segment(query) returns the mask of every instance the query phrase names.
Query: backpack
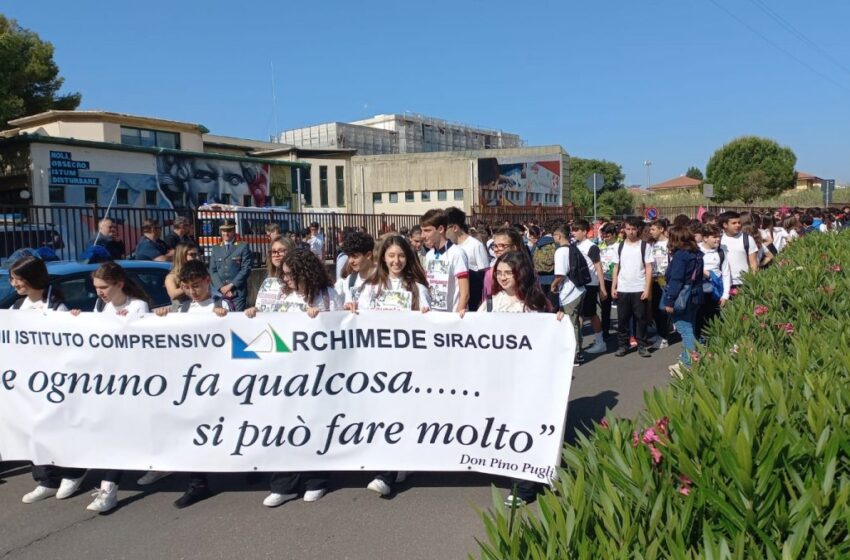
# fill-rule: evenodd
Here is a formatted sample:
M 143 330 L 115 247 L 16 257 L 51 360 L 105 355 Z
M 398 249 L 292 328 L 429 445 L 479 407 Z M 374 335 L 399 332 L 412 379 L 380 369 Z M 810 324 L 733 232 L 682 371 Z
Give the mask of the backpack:
M 585 258 L 576 245 L 572 243 L 568 245 L 569 251 L 569 268 L 567 275 L 571 282 L 577 287 L 582 287 L 591 283 L 591 274 Z
M 556 249 L 554 242 L 535 248 L 532 255 L 532 259 L 534 268 L 538 275 L 550 275 L 554 274 L 554 262 Z

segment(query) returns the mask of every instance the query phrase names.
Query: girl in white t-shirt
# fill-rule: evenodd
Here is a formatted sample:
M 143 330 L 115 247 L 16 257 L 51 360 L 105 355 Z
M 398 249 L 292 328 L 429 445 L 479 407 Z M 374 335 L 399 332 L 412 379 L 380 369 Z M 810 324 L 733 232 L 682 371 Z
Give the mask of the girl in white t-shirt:
M 68 311 L 62 300 L 62 296 L 59 290 L 50 286 L 47 268 L 42 260 L 33 256 L 25 256 L 14 263 L 9 269 L 10 283 L 20 297 L 11 305 L 13 310 L 49 312 L 58 311 Z M 23 496 L 23 503 L 30 504 L 54 496 L 60 499 L 68 498 L 77 491 L 84 478 L 85 470 L 64 468 L 51 465 L 32 465 L 32 477 L 38 484 L 34 490 Z
M 375 269 L 370 277 L 363 282 L 357 301 L 345 303 L 345 309 L 354 312 L 358 310 L 401 311 L 419 311 L 426 314 L 430 309 L 430 296 L 425 271 L 409 243 L 403 236 L 396 234 L 389 234 L 382 239 L 378 251 Z M 388 496 L 392 491 L 393 484 L 403 481 L 408 473 L 391 471 L 379 473 L 366 487 L 382 496 Z
M 377 256 L 376 268 L 373 273 L 363 284 L 356 302 L 351 302 L 345 305 L 345 309 L 353 311 L 360 310 L 410 310 L 426 312 L 430 309 L 430 296 L 425 272 L 407 240 L 400 235 L 393 234 L 383 237 Z
M 149 298 L 143 289 L 131 278 L 121 266 L 113 262 L 106 262 L 92 273 L 92 281 L 98 297 L 93 311 L 97 313 L 112 314 L 120 316 L 150 313 Z M 116 507 L 118 487 L 123 470 L 107 470 L 102 477 L 100 486 L 93 495 L 94 499 L 86 509 L 100 513 L 104 513 Z M 80 309 L 75 309 L 70 312 L 75 315 L 80 314 Z
M 332 287 L 332 283 L 324 266 L 317 256 L 307 248 L 298 247 L 286 253 L 280 265 L 281 275 L 283 282 L 283 297 L 276 312 L 305 312 L 313 319 L 321 312 L 338 310 L 337 294 Z M 322 498 L 327 491 L 328 475 L 324 472 L 276 472 L 271 476 L 270 493 L 264 500 L 262 504 L 268 507 L 276 507 L 297 497 L 302 481 L 305 489 L 303 499 L 307 502 L 313 502 Z M 257 309 L 252 308 L 246 311 L 247 317 L 255 317 Z
M 254 306 L 246 310 L 246 315 L 253 317 L 257 311 L 267 312 L 278 311 L 284 297 L 284 286 L 281 274 L 281 268 L 283 260 L 288 253 L 294 249 L 295 245 L 289 238 L 278 237 L 271 245 L 267 258 L 267 276 L 258 290 Z

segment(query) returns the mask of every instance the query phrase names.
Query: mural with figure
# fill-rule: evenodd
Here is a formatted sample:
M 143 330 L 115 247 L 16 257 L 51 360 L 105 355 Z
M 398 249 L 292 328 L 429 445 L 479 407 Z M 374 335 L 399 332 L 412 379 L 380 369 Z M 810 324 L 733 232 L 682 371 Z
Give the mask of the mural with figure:
M 562 179 L 561 158 L 560 153 L 551 155 L 489 158 L 479 158 L 478 163 L 478 180 L 481 203 L 490 206 L 504 205 L 527 206 L 561 206 Z
M 270 164 L 233 160 L 225 160 L 167 154 L 157 156 L 157 178 L 160 191 L 173 208 L 197 207 L 205 203 L 216 202 L 220 203 L 264 207 L 269 197 L 270 181 Z

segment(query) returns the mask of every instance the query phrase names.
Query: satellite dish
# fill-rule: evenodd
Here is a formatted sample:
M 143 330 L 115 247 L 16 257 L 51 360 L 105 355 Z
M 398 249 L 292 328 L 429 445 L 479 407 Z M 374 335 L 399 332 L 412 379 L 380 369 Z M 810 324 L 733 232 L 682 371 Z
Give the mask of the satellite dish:
M 25 200 L 29 200 L 31 198 L 31 194 L 29 190 L 24 189 L 20 191 L 19 195 L 21 199 Z

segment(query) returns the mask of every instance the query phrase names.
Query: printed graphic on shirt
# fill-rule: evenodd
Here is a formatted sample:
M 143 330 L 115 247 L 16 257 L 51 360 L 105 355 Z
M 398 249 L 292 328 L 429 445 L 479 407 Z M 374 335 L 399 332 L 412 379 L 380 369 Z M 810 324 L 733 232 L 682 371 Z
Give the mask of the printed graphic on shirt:
M 381 290 L 370 303 L 370 309 L 385 311 L 411 310 L 412 306 L 412 293 L 405 290 Z
M 432 306 L 435 310 L 448 310 L 448 289 L 449 263 L 447 259 L 435 259 L 428 262 L 427 276 L 429 284 Z
M 615 264 L 614 259 L 617 249 L 617 245 L 608 246 L 603 244 L 600 248 L 600 260 L 603 272 L 604 278 L 610 281 L 613 277 L 613 272 Z
M 651 253 L 653 261 L 653 277 L 664 276 L 668 267 L 669 263 L 667 245 L 666 241 L 664 242 L 658 242 L 651 245 Z
M 257 294 L 256 305 L 257 310 L 263 312 L 270 312 L 279 311 L 282 304 L 281 297 L 281 291 L 282 285 L 280 279 L 276 278 L 266 278 L 262 284 Z

